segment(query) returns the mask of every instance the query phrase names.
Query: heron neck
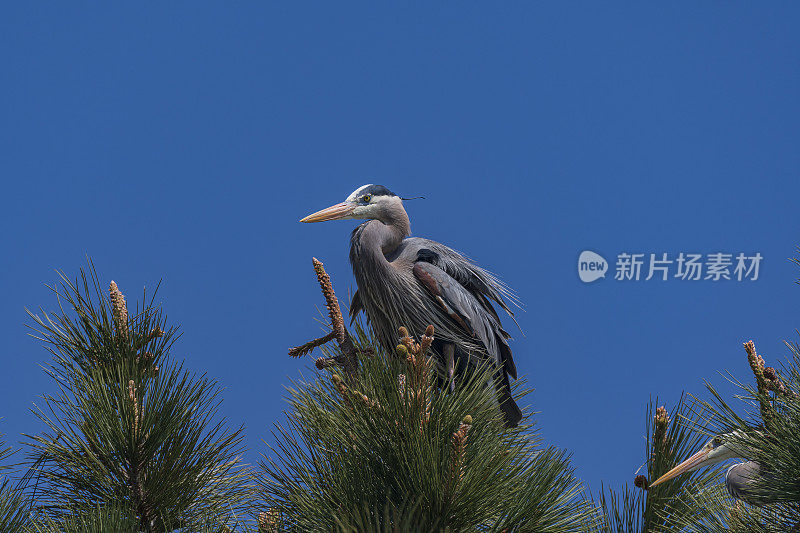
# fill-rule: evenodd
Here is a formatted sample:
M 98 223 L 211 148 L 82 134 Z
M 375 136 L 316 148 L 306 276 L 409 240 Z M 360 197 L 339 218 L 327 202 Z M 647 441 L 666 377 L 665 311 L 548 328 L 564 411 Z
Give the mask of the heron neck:
M 390 266 L 386 256 L 395 250 L 410 233 L 409 217 L 405 217 L 388 224 L 378 220 L 372 220 L 357 227 L 351 237 L 350 261 L 357 276 L 368 264 L 381 269 Z
M 370 253 L 376 256 L 384 256 L 389 254 L 397 248 L 405 237 L 409 235 L 408 228 L 398 225 L 390 225 L 377 220 L 373 220 L 365 224 L 361 236 L 361 243 L 362 252 Z
M 411 232 L 410 227 L 410 221 L 408 216 L 404 209 L 400 205 L 399 209 L 392 210 L 385 214 L 386 219 L 374 222 L 381 222 L 373 225 L 378 226 L 383 226 L 380 229 L 382 241 L 381 246 L 383 254 L 387 254 L 396 249 L 400 244 L 404 238 L 410 236 Z

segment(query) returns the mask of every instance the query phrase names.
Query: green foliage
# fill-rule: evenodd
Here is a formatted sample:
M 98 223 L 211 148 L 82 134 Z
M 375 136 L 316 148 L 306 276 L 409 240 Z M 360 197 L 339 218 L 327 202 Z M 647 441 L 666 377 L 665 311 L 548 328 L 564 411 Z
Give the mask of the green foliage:
M 697 504 L 705 506 L 724 505 L 733 513 L 723 513 L 719 523 L 728 522 L 727 528 L 721 526 L 716 529 L 696 529 L 692 531 L 716 531 L 755 532 L 792 531 L 800 526 L 800 419 L 800 346 L 787 343 L 792 356 L 775 375 L 774 383 L 782 384 L 782 392 L 768 390 L 759 392 L 758 388 L 738 380 L 729 374 L 728 378 L 740 389 L 737 405 L 725 400 L 712 384 L 707 385 L 712 399 L 698 401 L 698 408 L 710 413 L 709 421 L 699 429 L 709 434 L 733 434 L 730 439 L 739 456 L 758 463 L 763 474 L 751 488 L 753 505 L 731 501 L 726 493 L 711 493 Z
M 13 487 L 11 481 L 5 476 L 0 484 L 0 531 L 11 533 L 22 531 L 29 523 L 29 519 L 30 503 L 22 491 Z M 0 461 L 5 461 L 11 456 L 13 452 L 11 447 L 6 447 L 0 442 Z M 7 471 L 11 469 L 10 465 L 2 464 L 0 467 L 0 471 Z
M 131 517 L 129 511 L 123 506 L 112 503 L 95 509 L 77 509 L 71 514 L 62 514 L 56 517 L 50 516 L 45 516 L 35 521 L 26 529 L 24 533 L 95 533 L 102 532 L 125 533 L 138 533 L 142 530 L 138 519 Z M 196 520 L 193 524 L 178 528 L 175 532 L 212 533 L 231 533 L 235 531 L 249 531 L 244 528 L 240 529 L 238 524 L 231 523 L 227 525 L 223 524 L 215 517 Z
M 242 430 L 229 431 L 217 415 L 219 388 L 213 380 L 187 372 L 169 356 L 169 350 L 177 336 L 177 327 L 168 327 L 161 309 L 153 304 L 153 296 L 129 317 L 123 297 L 113 282 L 109 297 L 102 291 L 93 267 L 72 282 L 62 274 L 59 286 L 53 289 L 59 300 L 59 310 L 53 314 L 33 315 L 37 335 L 54 357 L 45 370 L 57 382 L 58 392 L 44 396 L 44 406 L 33 411 L 47 425 L 48 431 L 29 438 L 33 494 L 45 528 L 56 524 L 64 531 L 77 531 L 110 520 L 146 531 L 199 530 L 208 516 L 215 516 L 221 525 L 244 507 L 249 488 L 237 454 L 241 452 Z M 90 517 L 82 522 L 74 517 Z
M 111 504 L 94 509 L 77 509 L 73 514 L 64 514 L 57 517 L 45 516 L 31 525 L 28 533 L 91 533 L 111 531 L 118 533 L 138 533 L 140 529 L 138 520 L 132 518 L 127 510 L 123 507 Z
M 684 517 L 675 524 L 675 530 L 690 533 L 785 533 L 794 531 L 793 524 L 782 519 L 770 508 L 755 507 L 733 499 L 722 482 L 697 495 L 695 503 L 698 509 L 707 509 L 713 511 L 705 513 L 704 520 L 696 521 L 690 516 Z
M 0 531 L 11 533 L 23 530 L 29 522 L 28 515 L 29 517 L 30 504 L 21 491 L 15 489 L 11 484 L 9 480 L 5 479 L 0 484 Z
M 720 480 L 718 467 L 679 477 L 647 490 L 626 485 L 620 492 L 601 490 L 599 504 L 602 515 L 602 526 L 596 531 L 604 533 L 649 533 L 682 531 L 678 524 L 701 524 L 714 519 L 720 507 L 718 500 L 707 500 L 703 496 L 706 492 L 715 490 Z M 691 414 L 691 408 L 682 397 L 669 418 L 665 410 L 654 411 L 652 401 L 648 406 L 646 420 L 646 436 L 644 478 L 640 483 L 652 482 L 696 452 L 706 439 L 704 434 L 692 430 L 684 419 L 688 416 L 694 416 L 693 423 L 699 423 L 704 420 L 701 413 Z M 697 505 L 701 498 L 707 505 Z
M 259 479 L 267 505 L 279 520 L 278 529 L 294 531 L 503 531 L 578 532 L 592 517 L 592 508 L 581 498 L 581 489 L 563 452 L 544 446 L 531 426 L 507 430 L 501 421 L 492 390 L 486 386 L 490 373 L 482 370 L 462 380 L 453 392 L 439 390 L 426 360 L 417 353 L 413 362 L 385 353 L 358 328 L 360 370 L 356 379 L 349 383 L 337 375 L 321 372 L 311 381 L 296 383 L 290 391 L 290 410 L 286 426 L 278 426 L 278 450 L 262 459 Z

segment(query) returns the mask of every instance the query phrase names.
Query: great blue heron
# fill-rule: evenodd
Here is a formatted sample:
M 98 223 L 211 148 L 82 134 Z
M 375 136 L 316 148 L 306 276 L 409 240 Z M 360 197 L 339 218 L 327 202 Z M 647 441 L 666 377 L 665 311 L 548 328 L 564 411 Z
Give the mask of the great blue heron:
M 711 439 L 697 452 L 680 464 L 676 466 L 660 477 L 648 487 L 651 489 L 662 483 L 670 480 L 682 474 L 687 473 L 731 459 L 742 458 L 742 454 L 732 445 L 733 441 L 742 436 L 738 430 L 730 433 L 715 436 Z M 750 503 L 759 503 L 754 498 L 753 486 L 763 475 L 760 465 L 752 460 L 735 464 L 728 468 L 725 478 L 726 487 L 733 498 Z
M 379 342 L 391 353 L 397 344 L 399 326 L 406 326 L 410 332 L 421 334 L 429 324 L 435 326 L 436 338 L 433 348 L 438 360 L 438 371 L 452 386 L 454 375 L 484 364 L 488 358 L 496 368 L 494 384 L 506 426 L 517 426 L 523 415 L 510 393 L 509 377 L 518 378 L 508 341 L 510 336 L 503 328 L 499 317 L 490 300 L 514 317 L 503 297 L 514 301 L 514 296 L 501 281 L 453 249 L 432 240 L 410 237 L 410 223 L 401 198 L 383 186 L 370 184 L 358 188 L 345 201 L 304 217 L 301 222 L 318 222 L 343 219 L 368 219 L 352 231 L 350 258 L 358 289 L 352 298 L 350 312 L 352 318 L 363 309 Z

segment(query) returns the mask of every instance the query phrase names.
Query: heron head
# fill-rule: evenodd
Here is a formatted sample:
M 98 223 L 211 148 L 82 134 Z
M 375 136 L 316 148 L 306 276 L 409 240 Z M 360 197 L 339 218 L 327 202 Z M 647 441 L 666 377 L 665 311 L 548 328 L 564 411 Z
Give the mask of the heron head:
M 343 202 L 311 214 L 300 220 L 306 223 L 345 219 L 373 219 L 387 222 L 394 219 L 397 212 L 404 211 L 402 205 L 402 199 L 382 185 L 369 184 L 358 188 Z
M 662 483 L 670 480 L 682 474 L 692 472 L 704 467 L 710 466 L 732 458 L 739 457 L 739 455 L 731 445 L 731 441 L 741 432 L 735 431 L 731 433 L 718 435 L 710 439 L 700 450 L 684 461 L 667 472 L 650 485 L 650 489 Z

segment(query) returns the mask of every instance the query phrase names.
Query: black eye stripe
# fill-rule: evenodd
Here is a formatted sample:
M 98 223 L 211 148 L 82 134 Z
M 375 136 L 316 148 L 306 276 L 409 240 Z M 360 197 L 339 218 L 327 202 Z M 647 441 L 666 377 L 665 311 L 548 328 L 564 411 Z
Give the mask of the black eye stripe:
M 378 196 L 397 196 L 389 190 L 384 186 L 380 185 L 370 185 L 370 186 L 363 188 L 360 192 L 365 195 Z

